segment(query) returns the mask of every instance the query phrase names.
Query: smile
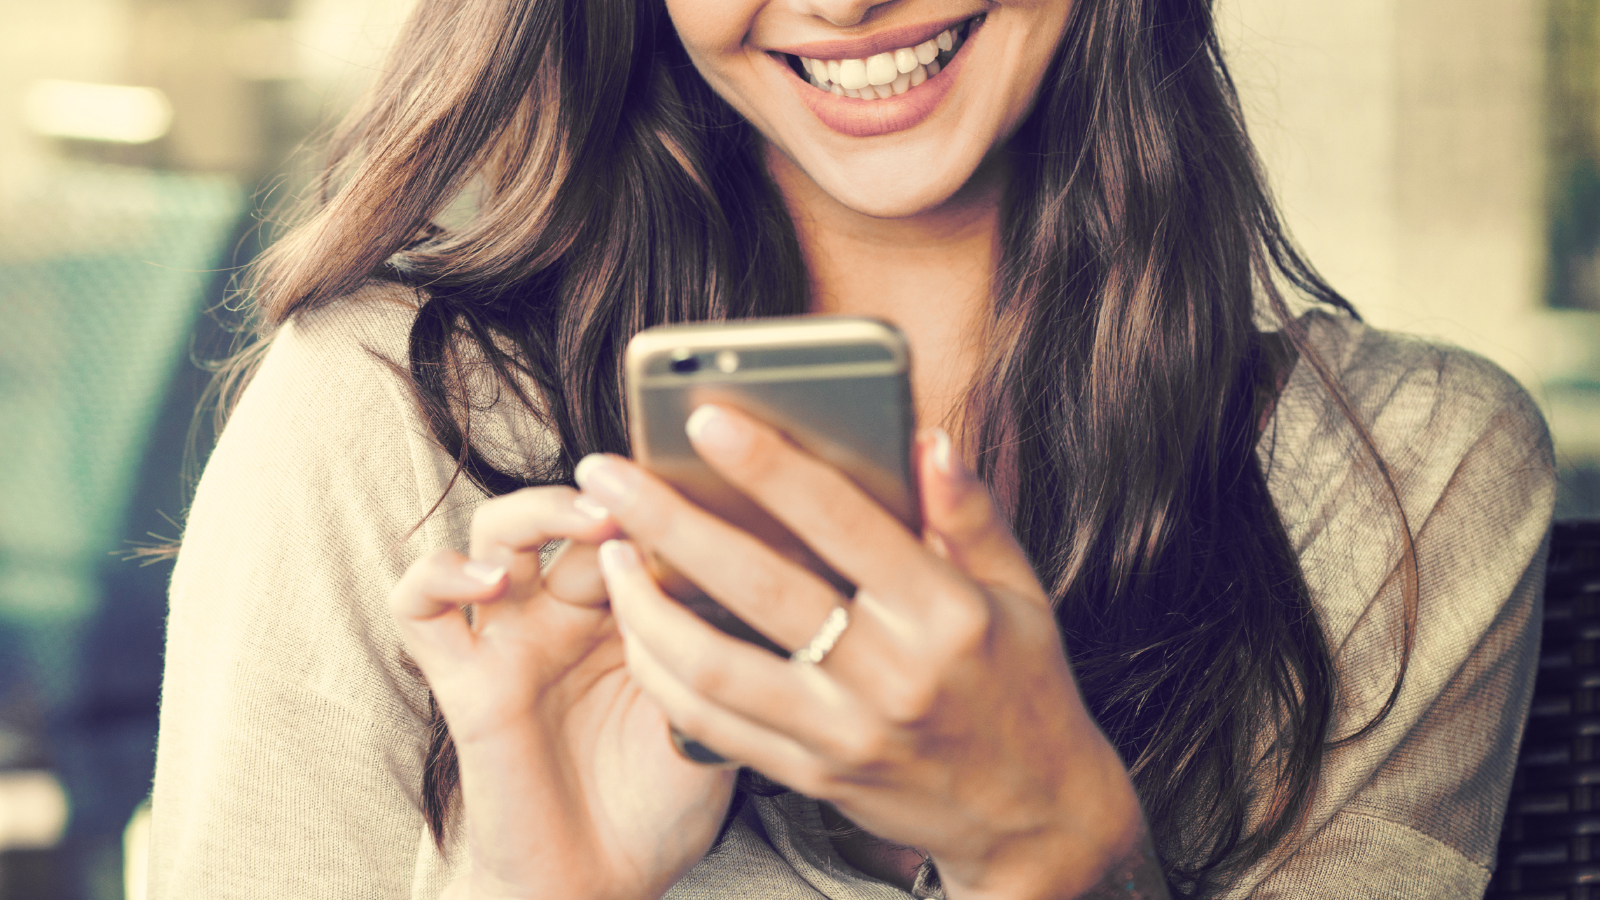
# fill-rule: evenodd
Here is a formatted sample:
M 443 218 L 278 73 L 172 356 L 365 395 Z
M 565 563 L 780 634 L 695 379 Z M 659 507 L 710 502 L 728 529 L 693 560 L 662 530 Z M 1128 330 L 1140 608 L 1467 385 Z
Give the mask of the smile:
M 936 35 L 914 45 L 877 53 L 863 58 L 827 59 L 785 54 L 791 69 L 815 88 L 837 96 L 863 100 L 884 100 L 907 92 L 934 77 L 954 58 L 972 29 L 982 24 L 983 16 L 978 16 L 941 31 Z
M 786 71 L 797 100 L 830 130 L 850 137 L 867 138 L 908 130 L 927 120 L 950 94 L 970 52 L 967 46 L 976 39 L 988 16 L 983 13 L 966 19 L 897 28 L 876 34 L 775 49 L 767 52 L 777 67 Z

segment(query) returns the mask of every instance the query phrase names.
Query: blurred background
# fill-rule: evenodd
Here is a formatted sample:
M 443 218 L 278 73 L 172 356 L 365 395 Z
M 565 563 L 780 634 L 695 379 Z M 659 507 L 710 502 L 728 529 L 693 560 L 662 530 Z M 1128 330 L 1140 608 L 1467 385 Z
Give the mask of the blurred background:
M 0 869 L 0 900 L 140 897 L 142 858 L 139 808 L 150 790 L 169 562 L 141 565 L 130 552 L 178 537 L 191 477 L 210 447 L 208 419 L 190 432 L 208 373 L 200 363 L 227 355 L 240 316 L 224 304 L 229 276 L 258 250 L 257 225 L 283 199 L 303 190 L 319 164 L 296 148 L 349 106 L 398 28 L 409 4 L 398 0 L 0 0 Z
M 319 163 L 301 145 L 352 103 L 406 14 L 406 0 L 0 0 L 0 898 L 142 898 L 141 805 L 150 790 L 168 563 L 129 560 L 132 550 L 178 536 L 189 484 L 213 437 L 194 415 L 211 361 L 227 355 L 240 314 L 226 303 L 228 276 L 260 249 L 256 226 L 284 199 L 305 190 Z M 1325 274 L 1377 325 L 1443 337 L 1487 355 L 1517 375 L 1545 408 L 1563 468 L 1559 517 L 1600 514 L 1600 0 L 1218 0 L 1218 14 L 1253 131 L 1293 232 Z

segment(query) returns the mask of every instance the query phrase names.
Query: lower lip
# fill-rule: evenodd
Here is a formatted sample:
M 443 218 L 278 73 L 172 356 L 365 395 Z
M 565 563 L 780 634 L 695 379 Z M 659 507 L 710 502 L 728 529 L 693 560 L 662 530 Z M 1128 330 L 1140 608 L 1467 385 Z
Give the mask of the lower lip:
M 910 129 L 922 123 L 932 114 L 952 88 L 968 53 L 958 52 L 938 74 L 906 92 L 886 99 L 864 100 L 837 96 L 803 81 L 789 69 L 789 75 L 802 103 L 831 130 L 852 137 L 872 137 Z M 976 39 L 982 28 L 972 28 L 962 46 L 963 51 Z

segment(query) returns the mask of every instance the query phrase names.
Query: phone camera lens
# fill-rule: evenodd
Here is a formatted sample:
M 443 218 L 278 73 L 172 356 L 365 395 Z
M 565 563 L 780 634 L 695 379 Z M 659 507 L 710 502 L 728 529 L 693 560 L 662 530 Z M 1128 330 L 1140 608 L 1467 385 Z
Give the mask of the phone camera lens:
M 699 358 L 687 351 L 680 350 L 673 354 L 670 364 L 671 371 L 680 374 L 688 374 L 698 371 L 701 364 Z

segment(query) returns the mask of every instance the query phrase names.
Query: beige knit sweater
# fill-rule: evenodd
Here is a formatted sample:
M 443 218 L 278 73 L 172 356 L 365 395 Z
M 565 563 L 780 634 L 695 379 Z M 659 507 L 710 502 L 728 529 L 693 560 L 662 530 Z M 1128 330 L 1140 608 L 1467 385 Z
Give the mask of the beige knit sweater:
M 173 584 L 154 802 L 150 897 L 159 899 L 436 898 L 462 862 L 460 841 L 437 853 L 419 809 L 427 693 L 399 664 L 401 647 L 385 598 L 410 561 L 434 547 L 464 547 L 471 514 L 483 496 L 462 480 L 415 531 L 446 486 L 454 464 L 431 442 L 401 380 L 379 357 L 402 361 L 414 305 L 394 287 L 374 286 L 283 328 L 219 442 L 197 492 Z M 1306 829 L 1281 854 L 1251 869 L 1226 896 L 1266 898 L 1455 898 L 1480 896 L 1488 876 L 1535 667 L 1545 538 L 1554 495 L 1551 450 L 1543 421 L 1525 393 L 1494 365 L 1468 353 L 1314 313 L 1312 338 L 1341 377 L 1393 472 L 1417 541 L 1421 581 L 1420 625 L 1400 701 L 1370 737 L 1329 751 Z M 1343 730 L 1368 719 L 1395 682 L 1400 605 L 1394 513 L 1361 462 L 1353 433 L 1306 366 L 1292 372 L 1261 446 L 1272 492 L 1300 561 L 1352 707 L 1341 720 Z M 855 871 L 796 821 L 818 826 L 815 803 L 794 796 L 755 802 L 723 843 L 671 890 L 673 899 L 904 900 L 906 893 Z M 505 465 L 549 449 L 542 431 L 498 405 L 491 458 Z

